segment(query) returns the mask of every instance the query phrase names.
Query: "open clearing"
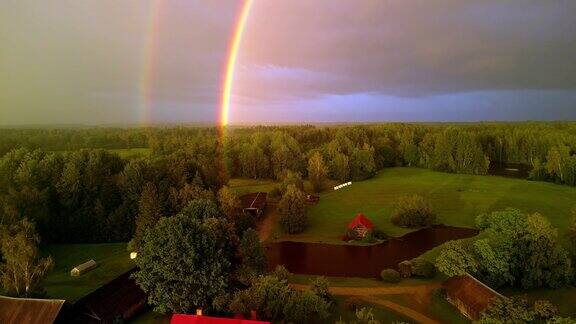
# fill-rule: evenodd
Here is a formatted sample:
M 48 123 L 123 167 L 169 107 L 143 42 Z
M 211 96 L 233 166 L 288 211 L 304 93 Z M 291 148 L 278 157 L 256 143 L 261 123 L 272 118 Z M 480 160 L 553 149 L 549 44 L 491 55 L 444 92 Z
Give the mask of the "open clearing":
M 374 178 L 353 184 L 340 190 L 322 193 L 320 203 L 308 209 L 309 223 L 305 232 L 301 234 L 282 237 L 289 240 L 337 243 L 342 243 L 341 238 L 349 221 L 359 212 L 363 213 L 387 234 L 395 236 L 402 235 L 412 230 L 394 226 L 390 221 L 394 203 L 400 196 L 418 194 L 424 196 L 431 204 L 438 217 L 438 222 L 448 225 L 468 227 L 474 227 L 476 215 L 512 207 L 531 213 L 538 212 L 546 216 L 562 235 L 567 227 L 570 217 L 570 210 L 576 206 L 576 188 L 547 183 L 491 176 L 482 176 L 450 174 L 415 168 L 389 168 L 381 171 Z
M 81 244 L 49 245 L 43 248 L 43 252 L 52 256 L 55 262 L 55 269 L 51 272 L 46 281 L 45 285 L 48 294 L 50 298 L 63 299 L 73 302 L 84 296 L 134 267 L 134 263 L 129 258 L 125 243 L 111 243 L 107 244 Z M 97 268 L 79 277 L 70 277 L 70 271 L 73 267 L 94 258 L 99 265 Z

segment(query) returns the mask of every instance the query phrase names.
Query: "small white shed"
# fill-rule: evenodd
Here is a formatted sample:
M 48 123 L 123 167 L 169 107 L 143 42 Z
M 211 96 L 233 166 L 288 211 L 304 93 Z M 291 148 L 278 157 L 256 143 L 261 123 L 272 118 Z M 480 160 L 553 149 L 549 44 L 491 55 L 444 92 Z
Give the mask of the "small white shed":
M 73 276 L 79 276 L 88 272 L 96 268 L 99 265 L 92 259 L 88 261 L 75 267 L 70 271 L 70 275 Z

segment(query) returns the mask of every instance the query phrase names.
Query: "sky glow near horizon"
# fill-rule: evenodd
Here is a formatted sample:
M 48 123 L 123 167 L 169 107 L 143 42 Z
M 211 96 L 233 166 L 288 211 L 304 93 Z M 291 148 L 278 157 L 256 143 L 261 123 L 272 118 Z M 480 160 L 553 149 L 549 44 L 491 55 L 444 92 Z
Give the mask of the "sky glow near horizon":
M 511 0 L 507 1 L 431 0 L 318 0 L 312 1 L 254 0 L 239 51 L 231 100 L 230 123 L 425 121 L 530 120 L 576 120 L 576 49 L 576 2 L 568 0 L 547 1 Z M 86 1 L 58 0 L 43 2 L 28 0 L 2 0 L 0 8 L 0 124 L 67 124 L 138 123 L 141 116 L 141 79 L 144 43 L 149 40 L 149 10 L 153 0 L 139 1 L 91 0 Z M 216 122 L 218 115 L 227 50 L 240 2 L 228 0 L 201 1 L 172 0 L 164 2 L 158 25 L 149 116 L 150 122 Z

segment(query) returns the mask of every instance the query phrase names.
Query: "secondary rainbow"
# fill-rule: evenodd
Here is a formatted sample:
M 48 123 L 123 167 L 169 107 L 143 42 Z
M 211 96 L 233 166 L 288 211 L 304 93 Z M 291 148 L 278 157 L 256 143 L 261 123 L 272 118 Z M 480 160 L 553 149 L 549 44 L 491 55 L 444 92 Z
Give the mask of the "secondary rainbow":
M 148 16 L 148 24 L 146 34 L 145 32 L 146 38 L 144 40 L 144 55 L 143 59 L 139 85 L 140 89 L 140 96 L 139 109 L 140 117 L 139 117 L 141 124 L 147 125 L 152 122 L 152 110 L 154 90 L 154 74 L 156 70 L 157 57 L 160 28 L 160 19 L 161 13 L 165 0 L 151 0 Z
M 238 55 L 242 38 L 245 28 L 254 0 L 244 0 L 241 6 L 239 15 L 238 15 L 229 47 L 225 68 L 224 78 L 222 89 L 222 97 L 219 111 L 220 115 L 218 119 L 219 125 L 223 128 L 229 124 L 229 116 L 231 105 L 231 98 L 233 87 L 234 78 L 237 60 Z

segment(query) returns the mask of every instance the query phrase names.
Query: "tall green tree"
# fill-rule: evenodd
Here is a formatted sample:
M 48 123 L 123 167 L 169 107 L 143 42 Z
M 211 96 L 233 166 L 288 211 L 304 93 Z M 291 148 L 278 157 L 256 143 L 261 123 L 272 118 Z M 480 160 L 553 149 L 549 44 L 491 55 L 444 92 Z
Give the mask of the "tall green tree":
M 144 236 L 142 246 L 136 262 L 140 270 L 134 276 L 136 282 L 148 295 L 148 302 L 153 306 L 155 311 L 162 313 L 175 312 L 179 313 L 188 312 L 198 307 L 205 307 L 212 304 L 214 298 L 225 294 L 229 286 L 229 276 L 233 251 L 232 243 L 230 239 L 230 226 L 224 218 L 211 218 L 201 219 L 182 214 L 167 218 L 163 218 L 151 229 Z
M 135 232 L 136 244 L 138 245 L 146 230 L 152 228 L 159 220 L 162 216 L 162 205 L 156 187 L 153 183 L 149 182 L 143 188 L 138 205 L 138 214 L 136 218 L 136 234 Z
M 236 193 L 227 186 L 223 186 L 218 193 L 218 201 L 223 214 L 230 220 L 235 220 L 242 207 L 241 202 L 239 198 Z
M 552 147 L 549 152 L 547 157 L 546 168 L 549 173 L 555 175 L 560 181 L 564 182 L 566 178 L 567 174 L 567 167 L 570 157 L 570 148 L 565 145 L 561 145 Z
M 0 263 L 0 280 L 5 291 L 10 295 L 21 297 L 31 297 L 45 294 L 43 286 L 43 282 L 54 266 L 54 262 L 51 257 L 41 258 L 38 246 L 40 242 L 40 237 L 36 232 L 34 224 L 30 222 L 27 218 L 24 218 L 14 225 L 3 228 L 0 233 L 0 251 L 3 259 Z
M 308 176 L 311 183 L 314 191 L 317 192 L 321 191 L 325 182 L 328 170 L 325 165 L 324 160 L 322 156 L 319 152 L 315 152 L 310 158 L 308 162 Z
M 284 231 L 290 234 L 294 234 L 302 232 L 305 228 L 307 223 L 307 219 L 305 201 L 305 197 L 302 191 L 301 191 L 293 185 L 289 185 L 286 191 L 283 195 L 278 205 L 278 211 L 280 215 L 279 223 Z
M 525 288 L 550 287 L 555 288 L 569 284 L 572 274 L 572 268 L 567 252 L 557 243 L 557 233 L 546 218 L 538 214 L 525 215 L 514 209 L 478 216 L 477 225 L 486 232 L 484 238 L 475 240 L 472 244 L 448 243 L 435 262 L 439 270 L 449 276 L 470 273 L 489 285 L 495 288 L 505 285 L 518 286 Z
M 250 271 L 256 273 L 264 273 L 266 269 L 267 265 L 267 260 L 266 255 L 259 238 L 258 234 L 255 230 L 251 229 L 247 229 L 243 234 L 240 244 L 240 253 L 242 257 L 242 263 L 245 268 Z

